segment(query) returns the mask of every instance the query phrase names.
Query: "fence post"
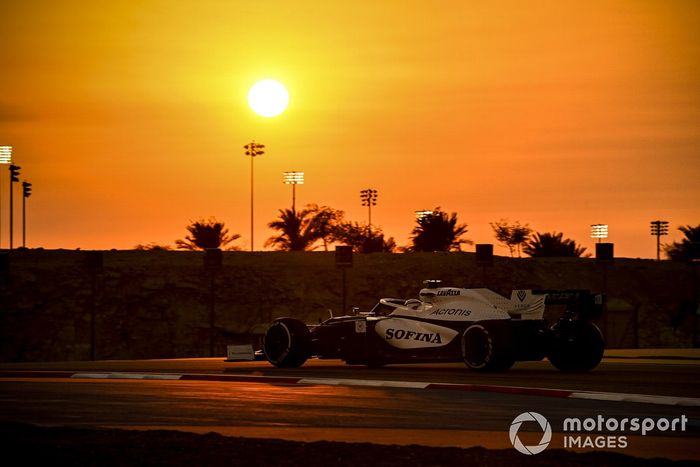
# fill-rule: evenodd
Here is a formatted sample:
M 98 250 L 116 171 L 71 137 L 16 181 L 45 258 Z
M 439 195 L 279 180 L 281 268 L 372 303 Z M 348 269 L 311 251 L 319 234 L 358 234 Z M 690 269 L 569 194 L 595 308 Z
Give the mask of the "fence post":
M 218 248 L 205 249 L 204 264 L 205 274 L 209 280 L 209 354 L 210 358 L 215 356 L 215 302 L 215 280 L 216 276 L 222 267 L 222 251 Z
M 493 266 L 494 262 L 493 251 L 493 244 L 477 244 L 475 258 L 477 267 L 482 266 L 482 278 L 483 286 L 487 288 L 487 268 Z
M 342 269 L 342 307 L 341 314 L 344 314 L 347 306 L 347 285 L 346 283 L 347 269 L 353 267 L 353 251 L 351 246 L 336 246 L 335 251 L 335 255 L 336 267 Z
M 95 362 L 97 354 L 96 321 L 96 307 L 97 277 L 103 270 L 103 251 L 87 251 L 84 257 L 84 265 L 90 277 L 91 289 L 89 302 L 90 316 L 90 360 Z
M 607 342 L 608 332 L 608 312 L 607 308 L 608 296 L 608 266 L 612 264 L 614 260 L 614 243 L 596 243 L 596 263 L 601 265 L 603 273 L 602 274 L 603 282 L 602 289 L 602 293 L 604 297 L 603 302 L 603 307 L 601 320 L 602 332 L 605 339 Z M 637 324 L 635 320 L 634 326 L 635 325 L 634 335 L 636 336 L 637 332 Z

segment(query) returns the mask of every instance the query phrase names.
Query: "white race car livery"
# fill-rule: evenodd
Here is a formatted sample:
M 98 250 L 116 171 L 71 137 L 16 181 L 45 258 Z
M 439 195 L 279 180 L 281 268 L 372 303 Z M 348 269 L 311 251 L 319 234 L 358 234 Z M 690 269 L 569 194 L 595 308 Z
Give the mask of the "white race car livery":
M 486 288 L 468 288 L 440 287 L 439 281 L 426 281 L 428 286 L 420 290 L 418 299 L 382 298 L 371 311 L 349 316 L 333 317 L 317 325 L 308 325 L 292 318 L 278 318 L 272 323 L 264 338 L 264 354 L 273 365 L 281 367 L 299 366 L 309 358 L 339 358 L 350 364 L 377 366 L 388 364 L 433 361 L 462 361 L 473 370 L 505 370 L 518 361 L 547 359 L 561 371 L 587 371 L 596 367 L 602 358 L 604 347 L 601 331 L 591 321 L 601 316 L 604 297 L 582 289 L 559 290 L 514 290 L 508 298 Z M 562 316 L 551 326 L 544 318 L 546 304 L 567 304 Z

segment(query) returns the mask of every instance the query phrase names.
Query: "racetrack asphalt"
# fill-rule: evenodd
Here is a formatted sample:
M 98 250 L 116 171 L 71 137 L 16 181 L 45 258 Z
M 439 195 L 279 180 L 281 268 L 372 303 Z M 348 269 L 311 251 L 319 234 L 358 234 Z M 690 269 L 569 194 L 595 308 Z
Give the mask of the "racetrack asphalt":
M 80 362 L 24 363 L 0 364 L 0 381 L 7 380 L 20 373 L 46 377 L 70 374 L 79 379 L 87 375 L 93 378 L 148 378 L 181 379 L 193 381 L 246 381 L 253 384 L 258 377 L 260 382 L 288 384 L 327 384 L 368 386 L 383 382 L 398 388 L 420 388 L 417 384 L 432 383 L 438 389 L 446 389 L 445 384 L 465 388 L 471 386 L 474 391 L 488 391 L 497 388 L 529 388 L 535 392 L 521 393 L 522 397 L 538 397 L 540 389 L 569 393 L 573 391 L 641 394 L 671 398 L 700 399 L 697 376 L 700 369 L 700 349 L 642 349 L 607 351 L 605 359 L 595 371 L 584 374 L 562 374 L 546 362 L 519 363 L 510 371 L 494 374 L 485 374 L 468 371 L 462 364 L 394 365 L 379 369 L 351 366 L 335 360 L 311 360 L 302 368 L 287 370 L 277 369 L 264 362 L 225 362 L 223 358 Z M 326 427 L 274 428 L 281 438 L 302 440 L 319 439 L 351 441 L 365 441 L 370 437 L 374 442 L 411 443 L 429 439 L 450 445 L 460 439 L 493 448 L 508 448 L 507 437 L 500 433 L 501 444 L 493 445 L 494 433 L 487 432 L 440 431 L 439 436 L 418 430 L 330 428 Z M 638 450 L 633 454 L 649 457 L 659 450 L 660 443 L 665 443 L 664 452 L 674 452 L 673 442 L 687 450 L 688 439 L 670 438 L 654 439 L 647 437 L 644 442 L 636 443 Z M 216 431 L 230 436 L 269 437 L 269 429 L 253 426 L 232 428 L 218 427 Z M 210 428 L 179 426 L 187 431 L 204 432 Z M 153 429 L 153 426 L 133 424 L 131 429 Z M 648 447 L 647 452 L 639 451 L 643 446 Z M 697 458 L 684 455 L 676 458 Z
M 391 365 L 381 368 L 367 368 L 363 366 L 348 366 L 338 360 L 309 360 L 303 367 L 292 369 L 276 368 L 264 361 L 238 362 L 227 362 L 222 358 L 169 359 L 149 360 L 109 360 L 86 362 L 0 363 L 0 377 L 13 371 L 112 372 L 134 372 L 188 374 L 209 374 L 294 378 L 311 378 L 417 382 L 504 387 L 520 387 L 575 391 L 584 391 L 614 393 L 625 393 L 688 398 L 700 398 L 700 349 L 637 349 L 633 350 L 608 350 L 603 361 L 594 371 L 587 373 L 562 373 L 553 368 L 546 360 L 541 362 L 519 362 L 509 371 L 498 373 L 484 373 L 469 371 L 461 363 Z

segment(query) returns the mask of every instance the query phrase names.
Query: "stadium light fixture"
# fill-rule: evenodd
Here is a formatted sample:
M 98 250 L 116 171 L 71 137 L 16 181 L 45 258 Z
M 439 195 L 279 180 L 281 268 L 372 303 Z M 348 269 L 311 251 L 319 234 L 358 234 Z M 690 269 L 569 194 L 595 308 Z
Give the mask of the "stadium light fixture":
M 608 238 L 608 224 L 593 224 L 589 227 L 591 227 L 591 232 L 590 237 L 597 240 L 600 244 L 602 240 Z
M 428 217 L 432 216 L 435 212 L 432 210 L 417 210 L 419 211 L 415 211 L 415 216 L 418 221 L 419 221 Z
M 292 201 L 292 211 L 295 212 L 296 187 L 296 185 L 300 184 L 304 184 L 304 172 L 296 171 L 287 171 L 289 172 L 284 172 L 284 176 L 283 180 L 285 184 L 292 185 L 293 198 Z

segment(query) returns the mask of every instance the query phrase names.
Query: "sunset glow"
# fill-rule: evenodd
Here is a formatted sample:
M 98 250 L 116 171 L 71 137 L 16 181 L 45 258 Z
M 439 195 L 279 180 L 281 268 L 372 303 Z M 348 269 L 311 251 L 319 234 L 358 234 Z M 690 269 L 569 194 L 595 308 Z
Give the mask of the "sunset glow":
M 344 210 L 349 220 L 367 222 L 367 210 L 360 204 L 359 191 L 372 186 L 382 194 L 372 212 L 372 223 L 404 246 L 415 223 L 415 211 L 442 208 L 469 225 L 467 237 L 478 243 L 496 243 L 489 223 L 506 217 L 542 232 L 560 231 L 594 252 L 590 224 L 607 223 L 617 256 L 655 258 L 655 240 L 647 231 L 651 219 L 670 221 L 668 243 L 681 237 L 676 227 L 700 222 L 700 43 L 697 39 L 699 1 L 538 1 L 408 3 L 396 1 L 344 3 L 303 0 L 296 2 L 147 1 L 92 3 L 75 0 L 5 2 L 0 82 L 0 141 L 13 147 L 13 159 L 34 187 L 29 206 L 28 243 L 30 247 L 127 249 L 147 242 L 172 246 L 190 220 L 215 216 L 241 237 L 235 244 L 245 250 L 250 246 L 250 162 L 239 149 L 251 139 L 266 144 L 266 155 L 255 162 L 255 245 L 272 235 L 267 226 L 289 202 L 289 193 L 279 177 L 291 168 L 305 172 L 305 183 L 296 200 L 298 207 L 311 202 Z M 272 118 L 260 118 L 247 104 L 251 85 L 267 77 L 275 77 L 290 91 L 292 107 Z M 7 227 L 7 173 L 3 173 L 2 222 Z M 497 246 L 494 253 L 508 255 L 508 249 Z

